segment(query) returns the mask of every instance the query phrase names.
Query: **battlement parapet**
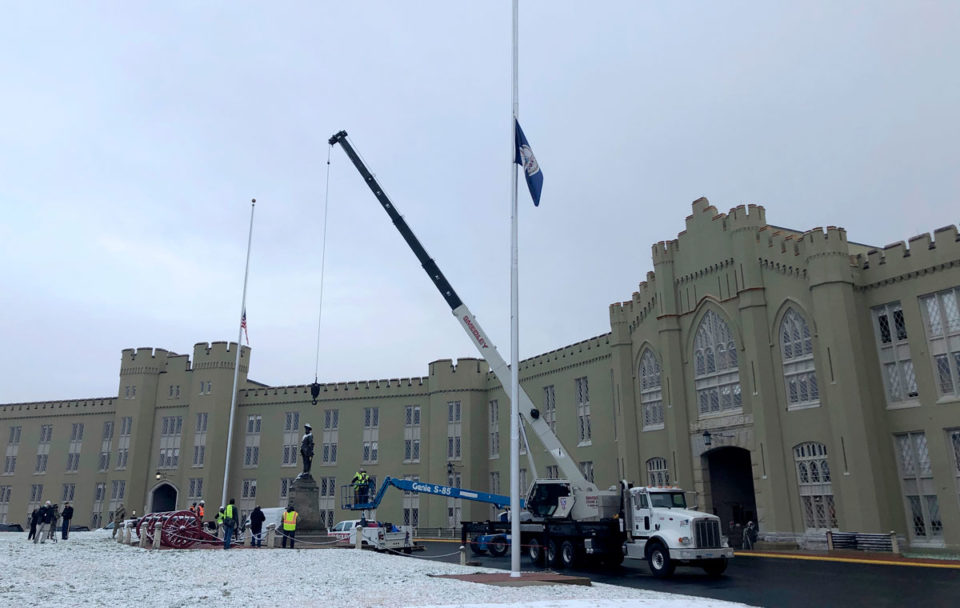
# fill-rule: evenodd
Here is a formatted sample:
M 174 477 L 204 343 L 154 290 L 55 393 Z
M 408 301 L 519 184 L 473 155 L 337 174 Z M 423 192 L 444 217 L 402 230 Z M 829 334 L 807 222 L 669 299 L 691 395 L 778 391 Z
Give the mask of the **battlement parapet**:
M 123 364 L 136 362 L 137 365 L 144 365 L 144 360 L 151 360 L 166 361 L 169 355 L 177 353 L 171 353 L 165 349 L 150 347 L 140 347 L 138 348 L 128 348 L 122 350 L 122 360 Z
M 685 229 L 679 236 L 691 231 L 699 225 L 719 226 L 722 231 L 737 231 L 745 229 L 757 229 L 766 225 L 765 209 L 762 205 L 750 204 L 746 205 L 742 204 L 730 209 L 728 213 L 719 212 L 715 206 L 711 205 L 706 197 L 701 197 L 692 203 L 692 214 L 686 217 L 685 224 Z
M 148 347 L 142 347 L 138 348 L 130 348 L 122 350 L 120 375 L 151 374 L 158 374 L 166 370 L 168 357 L 171 353 L 165 349 Z
M 13 414 L 24 411 L 48 411 L 50 415 L 68 415 L 74 413 L 105 413 L 115 406 L 116 397 L 102 397 L 74 400 L 66 400 L 31 402 L 24 402 L 0 404 L 0 414 Z
M 960 236 L 956 225 L 948 225 L 935 230 L 932 236 L 928 233 L 912 236 L 907 242 L 901 241 L 889 244 L 880 250 L 876 249 L 869 250 L 865 255 L 858 255 L 855 260 L 861 271 L 859 283 L 864 287 L 915 273 L 927 272 L 960 265 Z
M 527 370 L 561 360 L 569 357 L 572 358 L 601 349 L 610 344 L 611 333 L 608 332 L 543 354 L 526 359 L 520 361 L 519 370 Z
M 661 264 L 670 263 L 674 260 L 676 254 L 679 253 L 679 240 L 675 239 L 676 240 L 661 241 L 653 245 L 651 249 L 651 253 L 654 266 Z
M 850 256 L 850 251 L 845 228 L 827 225 L 826 229 L 819 227 L 814 228 L 803 233 L 800 238 L 803 252 L 808 259 L 824 255 L 835 255 Z
M 191 371 L 191 363 L 189 355 L 183 354 L 170 353 L 168 357 L 168 369 L 172 371 Z
M 757 233 L 757 238 L 760 245 L 766 244 L 769 251 L 763 253 L 768 257 L 780 254 L 790 257 L 799 256 L 801 252 L 801 248 L 802 234 L 786 231 L 782 229 L 772 227 L 768 225 L 759 229 Z
M 372 380 L 320 383 L 320 395 L 336 393 L 366 393 L 371 390 L 378 391 L 385 391 L 403 388 L 422 388 L 429 379 L 424 377 L 416 377 L 412 378 L 400 378 Z M 271 387 L 251 387 L 239 390 L 239 394 L 243 399 L 245 405 L 250 405 L 260 401 L 275 401 L 277 397 L 286 397 L 290 400 L 312 399 L 310 384 Z M 296 399 L 289 396 L 298 395 Z M 302 393 L 303 397 L 299 397 Z
M 743 228 L 761 228 L 766 226 L 765 210 L 764 206 L 753 204 L 744 205 L 742 204 L 730 209 L 724 218 L 726 230 L 737 230 Z
M 472 357 L 464 357 L 455 361 L 451 359 L 441 359 L 430 363 L 429 366 L 430 377 L 445 371 L 451 374 L 455 374 L 459 371 L 469 373 L 486 373 L 487 370 L 481 369 L 486 364 L 485 360 Z M 484 365 L 480 365 L 481 361 Z
M 194 361 L 197 362 L 219 359 L 224 359 L 235 360 L 238 344 L 234 342 L 220 341 L 209 342 L 199 342 L 194 345 Z M 242 347 L 241 358 L 246 357 L 250 350 L 250 347 Z
M 656 297 L 656 275 L 652 272 L 647 272 L 646 280 L 639 283 L 637 291 L 633 292 L 631 297 L 631 301 L 636 304 L 642 306 L 647 306 Z
M 717 211 L 716 207 L 710 204 L 709 200 L 705 197 L 700 197 L 692 202 L 692 213 L 685 218 L 687 229 L 700 217 L 705 217 L 712 218 L 717 215 Z
M 471 357 L 463 357 L 458 360 L 442 359 L 434 361 L 429 364 L 429 387 L 431 392 L 441 392 L 453 390 L 470 390 L 479 389 L 485 385 L 489 367 L 487 360 Z

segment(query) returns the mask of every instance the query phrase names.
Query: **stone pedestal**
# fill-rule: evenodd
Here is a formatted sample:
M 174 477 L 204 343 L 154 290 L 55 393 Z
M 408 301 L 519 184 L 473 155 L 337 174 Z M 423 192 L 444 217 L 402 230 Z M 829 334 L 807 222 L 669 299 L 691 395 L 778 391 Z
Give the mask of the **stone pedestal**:
M 321 524 L 319 505 L 319 488 L 316 482 L 309 473 L 301 473 L 293 482 L 288 492 L 288 503 L 293 505 L 298 514 L 297 529 L 298 536 L 303 532 L 322 530 L 325 532 L 325 528 Z

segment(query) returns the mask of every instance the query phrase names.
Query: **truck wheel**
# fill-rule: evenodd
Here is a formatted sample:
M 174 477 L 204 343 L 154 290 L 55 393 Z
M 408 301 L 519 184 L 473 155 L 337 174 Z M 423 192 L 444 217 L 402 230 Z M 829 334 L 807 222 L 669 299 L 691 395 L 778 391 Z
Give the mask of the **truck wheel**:
M 614 551 L 603 554 L 601 560 L 604 565 L 608 567 L 614 567 L 618 566 L 622 564 L 624 560 L 624 555 L 621 550 L 617 550 L 619 551 Z
M 412 553 L 412 547 L 407 547 L 403 549 L 404 554 L 409 555 L 413 554 Z
M 504 536 L 497 536 L 488 543 L 488 548 L 492 556 L 497 557 L 501 557 L 505 555 L 509 548 L 509 544 Z
M 561 566 L 559 559 L 559 552 L 555 539 L 551 539 L 547 541 L 545 553 L 545 562 L 548 568 L 557 568 Z
M 473 554 L 477 555 L 481 555 L 486 553 L 485 549 L 481 549 L 479 542 L 475 539 L 468 543 Z
M 528 540 L 528 547 L 527 549 L 528 555 L 532 562 L 537 565 L 542 565 L 544 558 L 544 550 L 540 540 L 538 537 L 534 536 Z
M 575 544 L 569 540 L 564 540 L 560 546 L 560 558 L 561 566 L 565 568 L 573 568 L 577 566 L 579 561 L 579 552 Z
M 668 550 L 660 543 L 656 543 L 652 547 L 648 556 L 649 567 L 653 575 L 658 578 L 667 578 L 671 576 L 675 569 L 675 565 L 670 558 Z
M 726 557 L 707 561 L 703 564 L 703 568 L 708 575 L 712 577 L 718 577 L 724 573 L 728 565 L 728 561 Z

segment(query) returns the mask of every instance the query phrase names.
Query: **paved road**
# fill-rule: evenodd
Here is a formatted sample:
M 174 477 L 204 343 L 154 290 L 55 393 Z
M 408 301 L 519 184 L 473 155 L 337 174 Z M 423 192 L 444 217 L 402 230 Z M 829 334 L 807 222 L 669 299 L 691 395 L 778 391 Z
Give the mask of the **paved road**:
M 645 563 L 628 563 L 614 570 L 588 569 L 573 571 L 596 582 L 739 602 L 751 605 L 781 608 L 842 607 L 899 607 L 917 605 L 928 607 L 960 606 L 960 569 L 847 563 L 748 556 L 738 556 L 731 563 L 725 575 L 716 579 L 708 577 L 699 569 L 678 567 L 675 576 L 667 581 L 651 577 Z M 413 554 L 421 557 L 436 556 L 457 551 L 459 543 L 424 542 L 425 551 Z M 510 557 L 474 556 L 468 552 L 468 560 L 487 567 L 510 569 Z M 536 569 L 525 556 L 521 561 L 521 570 Z M 460 559 L 457 554 L 440 559 L 456 563 Z

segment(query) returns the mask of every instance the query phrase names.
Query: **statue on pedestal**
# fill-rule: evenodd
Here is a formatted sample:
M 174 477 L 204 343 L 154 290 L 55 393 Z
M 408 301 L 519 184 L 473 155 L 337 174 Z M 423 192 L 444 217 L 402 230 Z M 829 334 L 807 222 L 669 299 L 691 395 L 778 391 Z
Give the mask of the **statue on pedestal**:
M 304 424 L 305 430 L 305 434 L 301 441 L 300 448 L 300 452 L 303 464 L 303 471 L 299 477 L 310 477 L 310 470 L 312 461 L 314 454 L 314 441 L 312 433 L 312 428 L 310 424 Z

